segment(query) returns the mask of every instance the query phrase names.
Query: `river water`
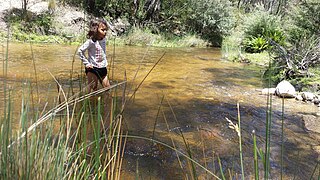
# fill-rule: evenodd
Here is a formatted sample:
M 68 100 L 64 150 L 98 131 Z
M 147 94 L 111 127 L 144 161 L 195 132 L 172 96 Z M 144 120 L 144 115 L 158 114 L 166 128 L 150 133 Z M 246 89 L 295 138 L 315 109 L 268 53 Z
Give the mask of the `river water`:
M 112 83 L 121 82 L 126 74 L 129 92 L 139 85 L 138 91 L 128 103 L 124 112 L 125 121 L 124 129 L 130 135 L 153 138 L 172 146 L 172 140 L 179 151 L 186 152 L 185 140 L 192 151 L 193 159 L 219 175 L 219 164 L 217 159 L 219 155 L 226 178 L 230 173 L 234 177 L 241 173 L 240 164 L 238 137 L 236 132 L 230 128 L 227 119 L 236 123 L 240 114 L 243 146 L 243 153 L 245 176 L 249 179 L 254 177 L 253 164 L 253 150 L 252 130 L 256 132 L 259 148 L 264 149 L 267 96 L 260 93 L 265 86 L 261 78 L 262 68 L 256 66 L 231 62 L 222 60 L 220 50 L 212 48 L 168 48 L 134 47 L 127 46 L 121 47 L 107 46 L 110 68 L 109 75 Z M 71 84 L 83 85 L 83 68 L 79 59 L 74 56 L 77 46 L 61 45 L 33 45 L 20 43 L 18 44 L 9 44 L 8 64 L 5 63 L 6 55 L 6 44 L 1 47 L 1 65 L 0 81 L 8 84 L 7 93 L 11 91 L 11 99 L 13 103 L 13 114 L 18 120 L 13 122 L 13 127 L 18 126 L 22 99 L 29 98 L 22 95 L 27 91 L 38 95 L 37 103 L 41 108 L 54 106 L 56 102 L 57 90 L 56 80 L 61 83 L 67 94 L 73 93 L 78 89 L 70 90 Z M 284 114 L 284 179 L 310 179 L 319 160 L 320 142 L 319 132 L 305 129 L 305 117 L 317 119 L 318 108 L 316 106 L 286 98 Z M 134 179 L 139 169 L 139 177 L 143 179 L 185 179 L 190 171 L 186 159 L 179 155 L 180 163 L 175 152 L 165 147 L 147 140 L 135 139 L 128 139 L 122 171 L 125 179 Z M 282 101 L 276 97 L 272 97 L 271 170 L 271 179 L 279 179 L 281 166 L 280 161 Z M 196 167 L 200 179 L 214 179 L 200 168 Z M 0 97 L 4 101 L 4 88 L 1 88 Z M 0 104 L 0 108 L 3 112 L 4 103 Z M 239 115 L 237 107 L 239 102 Z M 264 170 L 262 165 L 259 170 Z

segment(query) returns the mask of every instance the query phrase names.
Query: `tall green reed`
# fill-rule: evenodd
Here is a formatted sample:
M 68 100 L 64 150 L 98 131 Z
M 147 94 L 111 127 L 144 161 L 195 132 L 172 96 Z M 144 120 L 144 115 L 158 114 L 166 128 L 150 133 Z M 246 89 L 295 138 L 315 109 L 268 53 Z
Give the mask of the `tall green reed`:
M 267 97 L 266 114 L 266 124 L 265 145 L 265 149 L 264 156 L 265 154 L 264 161 L 264 178 L 267 179 L 269 178 L 270 168 L 270 151 L 271 133 L 272 115 L 272 94 L 268 93 Z M 268 87 L 271 87 L 271 73 L 269 73 L 268 78 Z M 270 53 L 269 56 L 269 67 L 271 67 L 271 62 Z
M 281 148 L 280 163 L 281 170 L 280 171 L 280 179 L 282 180 L 283 178 L 283 165 L 284 161 L 283 163 L 284 153 L 284 104 L 285 106 L 284 102 L 284 100 L 285 102 L 284 97 L 282 97 L 282 107 L 281 122 Z
M 217 157 L 218 159 L 219 167 L 222 178 L 224 180 L 226 179 L 224 174 L 222 164 L 219 156 Z
M 8 114 L 6 117 L 7 120 L 2 122 L 0 135 L 3 142 L 1 145 L 1 173 L 5 178 L 12 179 L 58 179 L 73 178 L 77 179 L 94 177 L 100 179 L 109 179 L 110 173 L 113 174 L 111 179 L 120 179 L 120 172 L 119 168 L 122 161 L 124 151 L 122 150 L 124 146 L 121 138 L 115 138 L 115 135 L 119 136 L 122 133 L 121 128 L 121 116 L 117 116 L 117 123 L 109 131 L 113 131 L 112 136 L 105 136 L 101 138 L 99 127 L 102 120 L 100 101 L 97 106 L 97 112 L 93 109 L 80 107 L 79 109 L 90 109 L 89 111 L 81 113 L 77 113 L 77 107 L 88 103 L 84 103 L 87 99 L 93 96 L 104 92 L 109 89 L 102 89 L 100 91 L 78 97 L 74 97 L 66 100 L 49 111 L 29 126 L 29 121 L 32 103 L 29 102 L 30 97 L 23 98 L 20 120 L 21 124 L 21 130 L 16 134 L 12 132 L 11 123 L 13 120 L 11 115 L 12 111 L 11 103 L 7 104 Z M 84 114 L 95 114 L 96 119 L 91 121 L 95 121 L 95 136 L 93 142 L 82 143 L 88 141 L 87 137 L 82 136 L 84 141 L 79 141 L 78 136 L 82 130 L 83 124 L 86 130 L 88 128 L 83 117 L 88 117 L 89 120 L 91 115 Z M 110 146 L 113 150 L 106 153 L 100 152 L 100 145 L 104 141 L 112 142 Z M 53 122 L 58 118 L 58 112 L 64 116 L 60 129 L 56 132 L 51 131 L 57 124 Z M 74 131 L 74 123 L 78 117 L 79 126 Z M 93 154 L 86 152 L 90 148 L 95 150 Z M 8 102 L 11 102 L 11 96 L 8 96 Z M 109 87 L 113 88 L 119 84 Z M 106 159 L 102 163 L 101 159 Z M 113 162 L 113 168 L 110 167 Z M 110 110 L 115 111 L 115 109 Z
M 239 148 L 240 158 L 241 174 L 242 179 L 244 179 L 245 175 L 244 177 L 244 171 L 243 158 L 242 143 L 241 127 L 240 109 L 240 106 L 238 101 L 237 106 L 238 113 L 237 111 L 238 117 L 238 127 L 239 133 L 238 131 L 239 141 Z
M 7 111 L 6 106 L 7 108 L 7 85 L 8 71 L 8 67 L 9 51 L 9 41 L 10 27 L 10 23 L 7 28 L 7 36 L 6 47 L 6 51 L 4 52 L 5 56 L 3 59 L 3 73 L 4 79 L 3 83 L 4 95 L 4 102 L 3 100 L 4 106 L 4 120 L 6 120 Z
M 181 128 L 178 128 L 179 132 L 180 135 L 183 141 L 185 147 L 187 151 L 187 155 L 188 154 L 190 159 L 193 159 L 193 154 L 188 142 L 187 141 L 181 129 Z M 181 127 L 179 122 L 173 109 L 169 100 L 166 97 L 166 101 L 168 105 L 173 116 L 174 120 L 179 126 L 179 127 Z M 197 179 L 197 173 L 195 165 L 193 161 L 189 161 L 191 164 L 192 171 L 192 175 L 194 179 Z

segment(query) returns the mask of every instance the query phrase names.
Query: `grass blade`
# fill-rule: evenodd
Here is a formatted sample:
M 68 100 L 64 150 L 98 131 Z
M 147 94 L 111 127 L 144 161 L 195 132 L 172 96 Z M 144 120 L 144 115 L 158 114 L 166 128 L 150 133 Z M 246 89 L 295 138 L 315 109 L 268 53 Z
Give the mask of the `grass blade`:
M 244 170 L 243 159 L 242 144 L 241 128 L 241 122 L 240 113 L 240 109 L 239 102 L 237 103 L 238 117 L 238 127 L 239 133 L 238 131 L 239 141 L 239 148 L 240 156 L 241 170 L 242 176 L 241 174 L 242 180 L 244 180 Z

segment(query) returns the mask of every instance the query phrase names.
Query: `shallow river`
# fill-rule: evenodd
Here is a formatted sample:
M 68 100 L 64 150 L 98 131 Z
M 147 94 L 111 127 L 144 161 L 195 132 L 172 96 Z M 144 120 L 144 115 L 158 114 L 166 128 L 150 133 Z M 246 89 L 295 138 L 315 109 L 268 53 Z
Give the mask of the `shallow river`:
M 181 132 L 192 150 L 193 158 L 213 172 L 219 174 L 217 156 L 219 156 L 226 176 L 240 174 L 240 167 L 238 137 L 236 132 L 228 126 L 227 118 L 237 124 L 238 113 L 237 104 L 239 102 L 243 142 L 245 177 L 254 178 L 253 163 L 253 150 L 252 132 L 254 129 L 258 137 L 258 147 L 264 150 L 264 145 L 267 97 L 260 94 L 261 90 L 265 86 L 261 79 L 261 68 L 255 66 L 230 62 L 221 60 L 220 49 L 204 48 L 162 48 L 140 47 L 116 47 L 108 46 L 108 56 L 111 67 L 109 74 L 113 83 L 122 81 L 126 72 L 128 84 L 128 90 L 138 86 L 143 81 L 138 91 L 128 104 L 125 110 L 125 121 L 124 130 L 134 135 L 157 139 L 172 146 L 173 140 L 177 149 L 186 152 Z M 19 122 L 18 118 L 22 99 L 27 97 L 22 96 L 27 90 L 39 96 L 39 106 L 53 106 L 57 95 L 56 78 L 66 90 L 66 94 L 70 93 L 70 84 L 82 84 L 83 68 L 79 59 L 73 56 L 78 46 L 53 45 L 9 44 L 9 49 L 7 69 L 0 72 L 0 81 L 8 84 L 7 94 L 10 90 L 13 103 L 13 114 L 17 119 L 12 126 L 18 126 Z M 310 179 L 319 160 L 320 144 L 320 137 L 319 132 L 306 129 L 305 124 L 306 119 L 318 120 L 318 108 L 311 104 L 296 101 L 292 99 L 285 99 L 284 128 L 284 179 Z M 135 179 L 138 165 L 140 179 L 186 179 L 185 174 L 189 171 L 187 161 L 181 157 L 181 166 L 175 153 L 163 146 L 156 146 L 149 141 L 136 139 L 129 139 L 126 146 L 123 168 L 123 178 Z M 271 179 L 279 179 L 280 173 L 281 121 L 282 112 L 281 99 L 273 96 L 272 101 L 271 165 Z M 1 70 L 5 65 L 6 44 L 1 49 Z M 197 168 L 200 179 L 214 179 L 202 170 Z M 0 88 L 2 102 L 4 100 L 4 88 Z M 158 63 L 147 77 L 146 76 L 160 58 Z M 2 113 L 4 104 L 1 103 L 0 108 Z M 32 81 L 33 86 L 27 86 Z

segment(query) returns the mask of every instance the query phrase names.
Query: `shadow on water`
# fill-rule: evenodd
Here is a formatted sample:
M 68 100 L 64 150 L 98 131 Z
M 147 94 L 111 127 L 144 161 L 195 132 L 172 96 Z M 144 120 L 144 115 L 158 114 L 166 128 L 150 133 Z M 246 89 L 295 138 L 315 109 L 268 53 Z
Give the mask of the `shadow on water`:
M 240 173 L 239 155 L 237 142 L 238 138 L 236 132 L 228 127 L 227 117 L 237 124 L 237 105 L 233 104 L 216 101 L 203 100 L 195 98 L 191 100 L 183 102 L 177 102 L 173 100 L 173 109 L 175 114 L 174 118 L 169 107 L 164 104 L 163 107 L 166 120 L 169 122 L 169 132 L 166 128 L 166 124 L 164 121 L 164 116 L 158 118 L 156 128 L 156 139 L 160 139 L 170 144 L 170 137 L 179 144 L 180 148 L 185 149 L 179 132 L 182 131 L 192 148 L 195 159 L 204 162 L 204 156 L 210 159 L 207 163 L 209 167 L 219 169 L 218 163 L 210 164 L 213 160 L 214 155 L 219 155 L 226 170 L 230 169 L 235 172 Z M 284 142 L 285 153 L 284 160 L 284 169 L 287 178 L 291 178 L 295 177 L 299 179 L 310 178 L 314 167 L 316 166 L 318 154 L 312 147 L 317 146 L 319 141 L 311 137 L 304 127 L 300 117 L 294 114 L 286 113 L 284 119 L 285 119 Z M 254 172 L 253 167 L 253 151 L 252 130 L 255 130 L 258 140 L 258 147 L 264 150 L 266 107 L 248 106 L 240 106 L 241 121 L 243 140 L 245 169 L 248 175 Z M 131 133 L 148 137 L 152 137 L 152 131 L 151 127 L 155 120 L 154 115 L 152 120 L 146 120 L 145 113 L 151 109 L 147 107 L 142 103 L 136 102 L 127 108 L 129 112 L 134 111 L 135 113 L 128 123 L 128 127 Z M 272 114 L 271 147 L 271 171 L 273 179 L 279 177 L 280 170 L 281 135 L 281 111 L 274 109 Z M 149 157 L 152 147 L 150 148 L 143 143 L 136 143 L 136 141 L 129 142 L 126 152 L 130 156 L 137 152 L 134 156 L 141 159 Z M 170 163 L 174 164 L 175 155 L 173 151 L 170 153 L 166 152 L 166 164 Z M 139 164 L 151 168 L 147 164 L 154 160 L 151 158 L 143 165 L 143 161 Z M 184 173 L 184 170 L 177 167 L 176 172 L 180 172 L 181 177 Z M 164 163 L 158 159 L 156 161 L 160 167 Z M 158 170 L 158 176 L 163 177 L 162 170 Z M 205 146 L 205 155 L 200 151 Z M 178 123 L 175 121 L 175 117 L 178 119 Z M 139 112 L 135 111 L 139 108 Z
M 202 69 L 213 74 L 215 78 L 211 80 L 212 84 L 215 86 L 227 86 L 242 85 L 240 84 L 246 85 L 250 85 L 255 87 L 259 87 L 262 83 L 260 82 L 255 81 L 260 78 L 259 74 L 260 74 L 258 70 L 256 69 L 252 69 L 252 67 L 248 65 L 239 65 L 243 67 L 231 67 L 222 69 L 220 68 L 206 68 Z

